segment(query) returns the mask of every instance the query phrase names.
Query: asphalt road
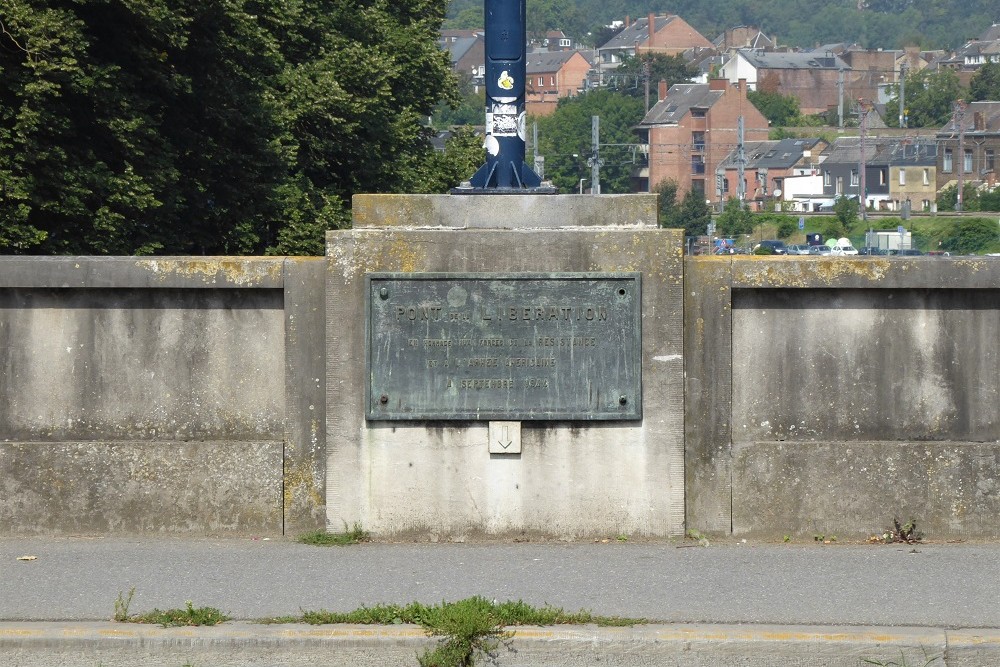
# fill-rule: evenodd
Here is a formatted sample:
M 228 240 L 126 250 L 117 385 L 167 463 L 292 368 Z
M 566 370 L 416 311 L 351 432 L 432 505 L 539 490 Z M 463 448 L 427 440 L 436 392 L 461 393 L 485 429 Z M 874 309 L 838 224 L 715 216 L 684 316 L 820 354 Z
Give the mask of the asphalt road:
M 691 542 L 617 543 L 363 544 L 346 547 L 314 547 L 283 540 L 158 538 L 0 538 L 0 621 L 104 620 L 112 616 L 117 595 L 136 587 L 130 613 L 180 607 L 189 599 L 197 606 L 214 606 L 241 620 L 321 609 L 343 611 L 377 603 L 442 602 L 478 595 L 503 601 L 520 599 L 530 603 L 676 623 L 803 624 L 1000 628 L 1000 544 L 865 545 L 737 544 L 687 546 Z

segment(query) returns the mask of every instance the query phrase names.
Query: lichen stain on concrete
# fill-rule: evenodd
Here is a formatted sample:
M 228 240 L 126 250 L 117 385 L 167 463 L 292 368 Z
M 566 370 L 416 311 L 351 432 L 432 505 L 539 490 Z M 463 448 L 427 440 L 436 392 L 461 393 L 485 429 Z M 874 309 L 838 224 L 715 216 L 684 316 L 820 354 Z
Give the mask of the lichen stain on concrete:
M 733 270 L 740 273 L 737 281 L 758 287 L 794 287 L 807 288 L 821 282 L 829 285 L 836 284 L 846 277 L 858 277 L 871 282 L 879 282 L 887 276 L 891 263 L 886 260 L 860 260 L 850 258 L 846 259 L 822 259 L 779 264 L 773 261 L 754 265 L 745 261 L 734 263 Z
M 185 259 L 141 259 L 136 261 L 136 266 L 159 276 L 162 281 L 171 276 L 181 276 L 201 279 L 206 284 L 224 283 L 245 286 L 252 286 L 260 283 L 263 278 L 281 279 L 283 269 L 283 260 L 256 258 L 236 258 Z

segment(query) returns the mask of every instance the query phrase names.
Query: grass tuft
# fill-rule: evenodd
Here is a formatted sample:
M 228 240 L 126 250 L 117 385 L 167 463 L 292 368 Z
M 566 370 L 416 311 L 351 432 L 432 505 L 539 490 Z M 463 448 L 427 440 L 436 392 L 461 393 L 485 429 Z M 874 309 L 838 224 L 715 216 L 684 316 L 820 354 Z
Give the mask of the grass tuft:
M 152 611 L 127 617 L 128 622 L 148 624 L 158 624 L 164 627 L 213 626 L 231 619 L 214 607 L 194 607 L 192 601 L 187 601 L 185 609 L 172 609 L 163 611 L 154 608 Z
M 342 546 L 356 544 L 370 541 L 370 536 L 357 522 L 349 531 L 346 526 L 344 532 L 340 533 L 329 533 L 324 530 L 317 530 L 300 535 L 297 539 L 299 543 L 316 546 Z

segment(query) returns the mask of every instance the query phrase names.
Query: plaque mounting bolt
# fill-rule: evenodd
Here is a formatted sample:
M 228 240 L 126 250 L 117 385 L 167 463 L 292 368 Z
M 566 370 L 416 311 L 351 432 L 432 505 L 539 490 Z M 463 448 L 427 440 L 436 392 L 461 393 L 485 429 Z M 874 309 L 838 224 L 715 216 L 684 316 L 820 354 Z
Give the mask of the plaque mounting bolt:
M 628 401 L 627 402 L 627 398 L 624 394 L 619 397 L 619 401 L 620 405 L 626 405 Z
M 382 394 L 380 397 L 379 402 L 384 405 L 388 403 L 389 398 L 386 394 Z
M 384 300 L 388 299 L 389 293 L 387 288 L 386 287 L 382 287 L 379 292 L 379 295 L 382 300 Z

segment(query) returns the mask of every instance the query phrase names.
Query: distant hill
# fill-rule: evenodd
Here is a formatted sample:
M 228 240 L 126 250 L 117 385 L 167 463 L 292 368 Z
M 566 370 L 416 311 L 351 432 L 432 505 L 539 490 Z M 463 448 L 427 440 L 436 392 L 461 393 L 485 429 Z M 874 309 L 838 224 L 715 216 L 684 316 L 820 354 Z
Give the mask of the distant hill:
M 812 47 L 823 44 L 856 43 L 866 48 L 898 49 L 911 44 L 926 49 L 953 49 L 984 32 L 992 23 L 1000 22 L 1000 8 L 996 0 L 833 0 L 823 2 L 812 0 L 711 0 L 575 0 L 527 0 L 529 33 L 559 28 L 579 43 L 590 45 L 602 26 L 629 16 L 634 19 L 651 13 L 679 15 L 708 39 L 713 39 L 726 30 L 740 25 L 757 26 L 783 46 Z M 450 27 L 482 27 L 483 0 L 452 0 L 448 14 Z

